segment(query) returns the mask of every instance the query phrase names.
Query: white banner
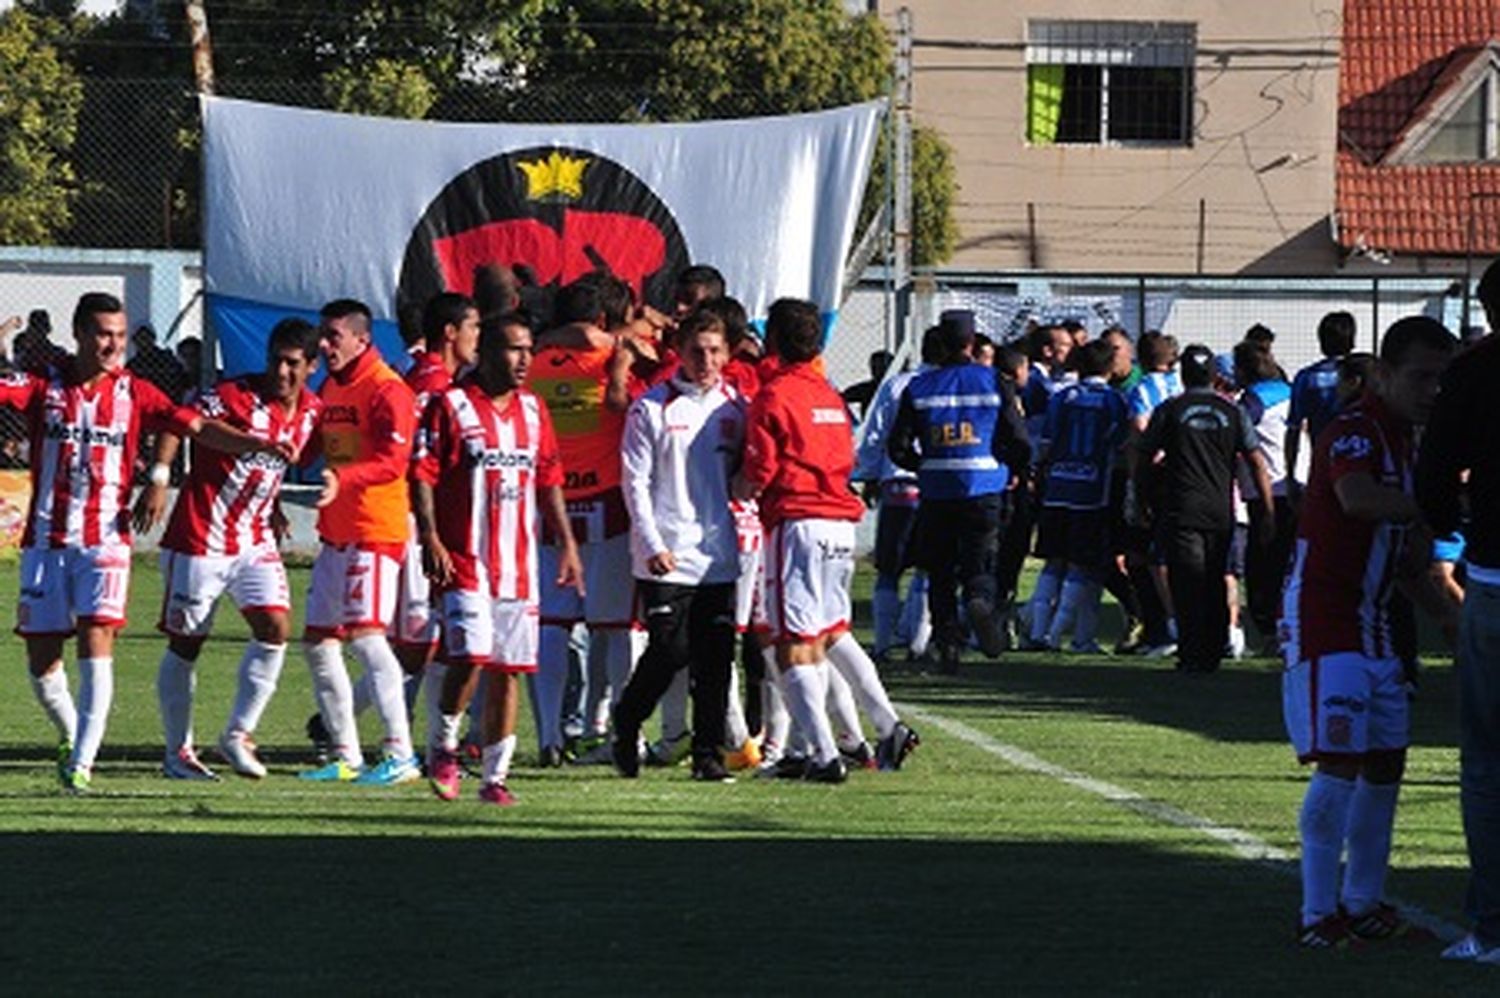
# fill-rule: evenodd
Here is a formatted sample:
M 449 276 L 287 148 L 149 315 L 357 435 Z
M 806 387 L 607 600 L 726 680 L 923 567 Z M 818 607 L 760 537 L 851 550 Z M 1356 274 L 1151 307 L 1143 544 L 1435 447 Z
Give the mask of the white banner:
M 851 243 L 883 106 L 878 102 L 795 116 L 679 124 L 455 124 L 373 118 L 204 97 L 205 289 L 227 353 L 282 314 L 309 311 L 336 297 L 364 300 L 380 320 L 393 320 L 404 303 L 420 303 L 440 289 L 470 291 L 474 265 L 490 262 L 528 265 L 541 284 L 562 284 L 602 266 L 629 281 L 648 302 L 666 306 L 676 273 L 692 262 L 715 265 L 754 320 L 779 296 L 811 299 L 830 319 L 840 300 L 843 263 Z

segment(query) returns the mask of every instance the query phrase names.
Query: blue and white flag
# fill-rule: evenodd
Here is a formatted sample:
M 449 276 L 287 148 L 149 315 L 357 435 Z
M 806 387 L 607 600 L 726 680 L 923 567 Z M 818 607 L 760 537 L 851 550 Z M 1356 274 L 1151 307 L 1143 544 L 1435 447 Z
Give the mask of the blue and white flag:
M 460 124 L 383 119 L 204 97 L 205 291 L 227 374 L 260 369 L 270 325 L 290 313 L 312 318 L 325 301 L 349 296 L 368 303 L 376 317 L 376 341 L 389 358 L 405 356 L 394 322 L 401 309 L 444 289 L 471 292 L 474 266 L 485 263 L 526 264 L 542 285 L 560 285 L 602 267 L 630 282 L 644 301 L 666 308 L 677 273 L 693 262 L 717 266 L 754 321 L 780 296 L 809 298 L 830 323 L 841 299 L 842 278 L 883 108 L 879 102 L 786 117 L 674 124 Z

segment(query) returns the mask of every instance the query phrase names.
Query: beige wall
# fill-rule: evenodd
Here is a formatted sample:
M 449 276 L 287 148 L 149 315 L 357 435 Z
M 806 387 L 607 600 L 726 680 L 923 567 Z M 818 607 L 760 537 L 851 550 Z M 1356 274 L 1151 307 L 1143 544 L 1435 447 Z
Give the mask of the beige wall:
M 1322 273 L 1339 265 L 1326 221 L 1333 205 L 1339 3 L 1310 4 L 1303 0 L 1136 0 L 1126 6 L 1104 0 L 909 0 L 916 39 L 998 43 L 981 49 L 916 48 L 914 85 L 917 122 L 938 128 L 954 147 L 958 168 L 959 250 L 947 266 L 981 269 L 1036 267 L 1056 271 L 1194 272 L 1198 263 L 1199 200 L 1205 201 L 1205 273 Z M 1025 140 L 1026 79 L 1024 46 L 1027 18 L 1094 20 L 1119 19 L 1187 21 L 1198 24 L 1192 145 L 1166 149 L 1075 146 L 1030 147 Z M 892 25 L 898 4 L 881 0 L 880 12 Z M 1035 240 L 1028 224 L 1028 203 L 1035 214 Z

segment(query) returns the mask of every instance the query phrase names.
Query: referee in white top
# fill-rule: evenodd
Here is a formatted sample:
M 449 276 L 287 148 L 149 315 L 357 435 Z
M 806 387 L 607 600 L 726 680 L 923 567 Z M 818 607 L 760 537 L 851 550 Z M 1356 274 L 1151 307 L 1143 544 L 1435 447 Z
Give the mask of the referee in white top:
M 721 759 L 731 662 L 735 644 L 735 590 L 739 569 L 736 526 L 729 506 L 731 478 L 738 466 L 744 445 L 746 402 L 720 375 L 729 357 L 725 325 L 716 314 L 696 311 L 679 324 L 680 371 L 633 403 L 627 414 L 622 459 L 625 501 L 630 512 L 632 563 L 649 644 L 614 710 L 614 760 L 622 776 L 638 776 L 640 728 L 679 669 L 689 668 L 693 716 L 693 779 L 723 782 L 731 779 Z

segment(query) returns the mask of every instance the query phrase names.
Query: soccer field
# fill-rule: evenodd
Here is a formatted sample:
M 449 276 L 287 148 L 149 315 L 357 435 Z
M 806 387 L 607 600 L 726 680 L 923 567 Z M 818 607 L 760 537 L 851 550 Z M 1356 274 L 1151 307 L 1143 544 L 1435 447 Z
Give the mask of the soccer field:
M 523 730 L 514 809 L 485 808 L 471 797 L 444 805 L 420 783 L 389 789 L 303 784 L 291 778 L 307 753 L 301 729 L 312 703 L 306 669 L 295 649 L 259 735 L 273 776 L 211 784 L 169 783 L 156 775 L 161 749 L 153 679 L 162 643 L 152 629 L 161 588 L 154 564 L 140 560 L 133 581 L 132 624 L 118 644 L 115 710 L 91 797 L 64 798 L 55 787 L 51 732 L 27 685 L 20 639 L 5 635 L 0 686 L 0 851 L 0 968 L 6 991 L 391 992 L 839 993 L 1206 994 L 1497 994 L 1494 969 L 1440 963 L 1436 947 L 1375 949 L 1351 954 L 1303 953 L 1294 946 L 1296 817 L 1305 778 L 1282 740 L 1277 664 L 1252 660 L 1211 676 L 1180 676 L 1158 662 L 1014 655 L 999 663 L 967 664 L 958 679 L 893 671 L 887 682 L 924 743 L 900 773 L 857 773 L 841 788 L 743 779 L 732 785 L 694 785 L 685 769 L 651 770 L 629 783 L 602 767 L 534 770 L 534 738 Z M 1460 922 L 1465 856 L 1458 817 L 1452 675 L 1444 660 L 1428 670 L 1413 714 L 1416 743 L 1398 822 L 1390 892 L 1448 922 Z M 225 717 L 245 627 L 227 608 L 200 664 L 198 741 L 210 745 Z M 13 622 L 15 569 L 0 565 L 0 604 Z M 307 571 L 292 576 L 299 598 Z

